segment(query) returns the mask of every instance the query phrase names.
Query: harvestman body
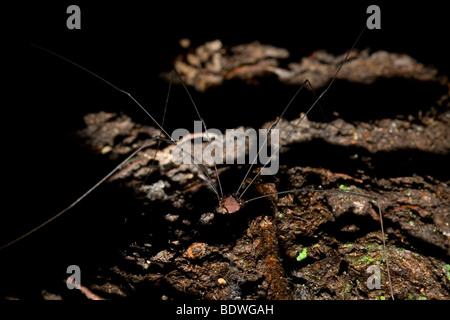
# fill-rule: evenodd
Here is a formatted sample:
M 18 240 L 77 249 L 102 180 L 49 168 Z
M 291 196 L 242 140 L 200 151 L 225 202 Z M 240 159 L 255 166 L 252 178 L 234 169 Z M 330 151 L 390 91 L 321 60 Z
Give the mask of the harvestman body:
M 197 169 L 205 178 L 207 183 L 217 196 L 219 205 L 218 213 L 233 214 L 238 212 L 244 204 L 256 200 L 276 195 L 309 191 L 350 195 L 365 198 L 377 202 L 378 212 L 380 219 L 384 251 L 391 294 L 394 299 L 386 251 L 382 215 L 379 201 L 376 197 L 344 191 L 334 190 L 327 190 L 304 188 L 278 192 L 261 196 L 243 201 L 242 197 L 260 174 L 263 169 L 269 164 L 272 158 L 286 142 L 288 138 L 301 122 L 315 106 L 330 88 L 344 64 L 348 61 L 350 53 L 354 48 L 362 35 L 366 27 L 364 27 L 336 71 L 328 85 L 318 97 L 317 96 L 312 104 L 283 139 L 276 150 L 272 154 L 267 161 L 258 172 L 251 180 L 245 188 L 242 188 L 253 166 L 256 162 L 256 157 L 254 158 L 236 192 L 230 195 L 224 197 L 216 165 L 214 164 L 215 173 L 217 180 L 218 187 L 216 187 L 203 165 L 193 162 Z M 147 114 L 167 138 L 158 137 L 151 139 L 136 150 L 107 175 L 67 207 L 56 215 L 46 221 L 28 232 L 4 245 L 0 246 L 0 250 L 10 246 L 45 226 L 75 206 L 116 172 L 128 161 L 140 151 L 148 147 L 156 140 L 160 140 L 165 141 L 180 149 L 177 143 L 143 106 L 129 93 L 117 87 L 113 84 L 87 69 L 64 57 L 44 48 L 33 45 L 83 70 L 109 85 L 113 88 L 126 95 Z M 311 83 L 307 79 L 299 88 L 270 129 L 266 137 L 266 142 L 272 130 L 276 127 L 286 111 L 303 88 L 307 85 L 312 89 Z M 207 138 L 208 136 L 206 125 L 199 112 L 184 82 L 179 74 L 174 70 L 172 74 L 177 74 L 195 109 L 199 118 L 202 122 Z M 183 153 L 195 160 L 194 156 L 188 153 L 185 149 L 181 149 Z M 167 108 L 168 99 L 172 82 L 171 80 L 169 87 L 166 103 Z M 257 154 L 261 152 L 262 146 Z

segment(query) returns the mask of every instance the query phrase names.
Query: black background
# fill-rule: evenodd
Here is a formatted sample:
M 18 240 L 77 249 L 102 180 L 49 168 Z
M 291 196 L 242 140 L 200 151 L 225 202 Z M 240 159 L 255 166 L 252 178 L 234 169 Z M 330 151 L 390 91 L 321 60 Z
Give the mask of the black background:
M 162 112 L 168 84 L 160 80 L 159 73 L 171 70 L 173 59 L 181 50 L 178 44 L 179 38 L 190 38 L 194 46 L 219 38 L 227 46 L 256 40 L 288 49 L 295 61 L 319 48 L 338 54 L 343 53 L 351 46 L 367 20 L 366 8 L 377 1 L 273 1 L 235 2 L 227 1 L 198 3 L 154 2 L 144 5 L 129 1 L 118 2 L 58 1 L 54 3 L 44 2 L 22 3 L 2 8 L 4 40 L 3 52 L 9 57 L 2 60 L 4 68 L 13 71 L 3 75 L 7 83 L 3 88 L 2 116 L 2 174 L 3 188 L 0 227 L 0 245 L 12 239 L 61 210 L 108 172 L 113 167 L 99 168 L 69 136 L 74 131 L 83 127 L 82 116 L 89 112 L 104 110 L 117 112 L 124 111 L 140 123 L 152 124 L 137 108 L 118 92 L 84 72 L 30 45 L 34 44 L 50 49 L 90 69 L 116 85 L 130 92 L 158 118 Z M 381 5 L 382 30 L 366 30 L 356 48 L 406 53 L 423 63 L 435 65 L 444 73 L 449 74 L 448 25 L 448 11 L 430 1 L 415 3 L 408 1 L 385 1 Z M 96 213 L 86 202 L 80 216 L 73 214 L 62 222 L 39 232 L 46 241 L 37 235 L 7 250 L 0 259 L 14 266 L 13 260 L 27 270 L 29 261 L 40 261 L 44 253 L 55 249 L 66 250 L 75 244 L 68 241 L 71 234 L 78 235 Z M 276 91 L 266 93 L 268 97 L 252 97 L 250 88 L 247 95 L 230 96 L 212 106 L 213 98 L 205 100 L 198 94 L 193 94 L 209 127 L 236 127 L 241 121 L 220 123 L 226 113 L 238 119 L 247 119 L 247 115 L 267 121 L 272 119 L 291 96 L 278 96 Z M 81 7 L 81 30 L 67 30 L 66 25 L 66 7 L 75 3 Z M 182 102 L 169 105 L 169 120 L 175 127 L 186 105 L 181 90 L 173 96 Z M 251 102 L 266 99 L 279 103 L 271 110 L 266 110 Z

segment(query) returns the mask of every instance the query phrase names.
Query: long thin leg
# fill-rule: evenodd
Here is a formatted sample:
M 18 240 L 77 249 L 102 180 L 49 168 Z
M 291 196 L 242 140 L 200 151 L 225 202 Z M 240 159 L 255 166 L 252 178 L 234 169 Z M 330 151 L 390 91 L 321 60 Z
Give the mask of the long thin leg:
M 171 90 L 173 78 L 173 73 L 171 74 L 171 78 L 170 80 L 167 94 L 164 109 L 161 124 L 162 127 L 164 127 L 167 109 L 168 109 L 168 104 Z M 158 139 L 158 143 L 150 166 L 150 171 L 144 180 L 143 185 L 145 184 L 148 178 L 151 174 L 152 173 L 152 169 L 156 160 L 156 158 L 160 145 L 161 139 Z M 159 138 L 161 138 L 162 132 L 161 133 L 159 136 Z

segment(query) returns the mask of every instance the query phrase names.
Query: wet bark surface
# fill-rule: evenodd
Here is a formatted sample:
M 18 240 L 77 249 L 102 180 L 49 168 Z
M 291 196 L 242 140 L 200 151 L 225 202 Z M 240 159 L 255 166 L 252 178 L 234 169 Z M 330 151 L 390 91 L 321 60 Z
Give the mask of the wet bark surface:
M 303 118 L 299 111 L 289 119 L 281 119 L 278 126 L 281 139 L 292 131 L 281 150 L 281 166 L 278 175 L 259 177 L 246 195 L 246 199 L 285 190 L 300 189 L 338 190 L 340 193 L 305 191 L 274 196 L 249 202 L 234 214 L 218 214 L 218 200 L 193 165 L 174 165 L 171 160 L 172 145 L 156 141 L 122 166 L 109 180 L 106 187 L 110 195 L 124 194 L 120 208 L 100 207 L 126 218 L 124 223 L 111 227 L 110 233 L 119 233 L 99 257 L 84 261 L 82 291 L 68 293 L 62 276 L 54 275 L 55 286 L 34 289 L 43 299 L 122 299 L 126 298 L 189 299 L 390 299 L 390 285 L 396 299 L 448 299 L 450 290 L 450 198 L 448 165 L 450 145 L 449 83 L 446 77 L 406 55 L 386 52 L 354 51 L 336 80 L 336 94 L 346 95 L 353 90 L 370 90 L 374 85 L 381 96 L 395 86 L 398 90 L 415 91 L 404 101 L 391 101 L 392 105 L 381 105 L 376 95 L 368 104 L 378 110 L 336 109 L 323 115 L 327 120 L 319 121 L 317 116 Z M 278 62 L 289 57 L 288 50 L 256 43 L 227 47 L 217 40 L 193 49 L 185 43 L 185 54 L 176 58 L 175 67 L 187 84 L 202 92 L 231 83 L 226 89 L 232 90 L 246 83 L 256 88 L 266 81 L 284 86 L 300 85 L 308 78 L 316 91 L 326 87 L 345 55 L 335 56 L 324 51 L 318 51 L 298 62 Z M 76 134 L 83 147 L 113 166 L 151 138 L 161 134 L 160 129 L 135 122 L 125 114 L 98 112 L 84 116 L 86 128 Z M 226 193 L 235 191 L 248 167 L 244 165 L 221 165 L 218 169 Z M 382 287 L 369 288 L 370 266 L 379 267 Z M 384 250 L 379 213 L 383 216 L 386 246 Z M 3 293 L 6 298 L 22 297 L 12 291 Z M 216 182 L 213 169 L 208 167 L 208 171 Z M 261 127 L 270 128 L 274 119 Z

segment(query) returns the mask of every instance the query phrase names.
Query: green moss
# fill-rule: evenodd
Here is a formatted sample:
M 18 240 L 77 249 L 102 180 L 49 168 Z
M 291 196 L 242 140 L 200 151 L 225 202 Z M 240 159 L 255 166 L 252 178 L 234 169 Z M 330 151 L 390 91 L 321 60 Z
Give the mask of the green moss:
M 427 300 L 427 298 L 423 296 L 419 296 L 418 300 Z
M 368 252 L 377 251 L 381 251 L 383 249 L 382 245 L 375 244 L 371 244 L 367 246 L 367 250 Z

